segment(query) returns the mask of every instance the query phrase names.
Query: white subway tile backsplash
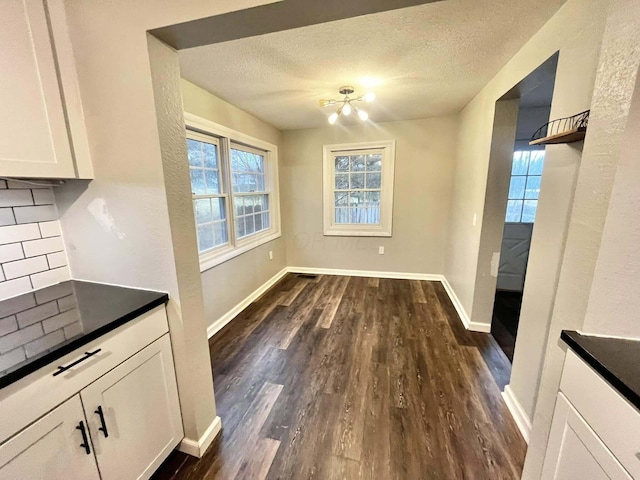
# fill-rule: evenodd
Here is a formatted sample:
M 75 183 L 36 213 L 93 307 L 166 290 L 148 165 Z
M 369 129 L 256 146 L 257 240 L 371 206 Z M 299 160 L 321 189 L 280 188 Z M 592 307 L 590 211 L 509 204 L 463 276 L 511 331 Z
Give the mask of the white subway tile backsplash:
M 15 315 L 1 319 L 0 320 L 0 337 L 12 332 L 18 329 L 17 319 Z
M 25 360 L 26 358 L 24 349 L 21 347 L 4 354 L 0 355 L 0 371 L 4 371 Z
M 34 202 L 31 190 L 7 190 L 0 190 L 0 207 L 14 207 L 21 206 L 34 205 Z
M 32 192 L 34 200 L 35 205 L 55 205 L 55 201 L 54 194 L 52 189 L 33 189 Z
M 80 321 L 79 313 L 77 309 L 73 309 L 47 319 L 43 321 L 43 327 L 45 334 L 58 330 L 66 326 L 74 323 Z
M 39 323 L 16 331 L 0 338 L 0 354 L 3 354 L 15 348 L 26 344 L 42 336 L 43 332 L 42 325 Z
M 21 260 L 19 260 L 3 264 L 3 268 L 5 276 L 8 280 L 31 275 L 41 272 L 47 271 L 49 267 L 45 256 L 40 256 Z
M 68 284 L 60 284 L 53 288 L 48 289 L 45 291 L 38 291 L 34 292 L 37 303 L 41 304 L 64 297 L 73 293 L 73 289 L 72 285 L 67 283 Z
M 35 206 L 14 207 L 14 212 L 16 219 L 16 223 L 21 224 L 39 222 L 52 221 L 58 219 L 58 214 L 55 205 L 41 205 Z
M 64 327 L 64 334 L 66 339 L 69 339 L 74 337 L 82 333 L 83 333 L 83 326 L 81 322 L 77 322 Z
M 74 295 L 69 295 L 64 297 L 57 300 L 60 312 L 63 312 L 77 307 L 77 297 Z
M 61 236 L 61 230 L 60 223 L 57 219 L 56 221 L 45 222 L 39 223 L 40 230 L 43 238 L 54 236 Z
M 51 183 L 44 181 L 25 182 L 0 180 L 0 301 L 37 289 L 71 279 L 53 190 Z M 0 319 L 10 315 L 0 312 Z
M 60 236 L 23 242 L 23 247 L 26 257 L 31 257 L 56 252 L 60 252 L 64 250 L 62 239 Z
M 30 276 L 34 289 L 38 289 L 58 283 L 70 280 L 70 273 L 69 268 L 66 266 L 34 274 Z
M 37 224 L 27 224 L 25 225 L 17 225 L 0 227 L 0 244 L 15 243 L 34 239 L 41 238 L 39 229 Z
M 0 208 L 0 226 L 13 225 L 17 224 L 16 223 L 12 208 Z
M 12 243 L 14 244 L 0 245 L 0 264 L 7 262 L 24 258 L 24 253 L 22 247 L 20 243 Z
M 5 299 L 23 294 L 33 290 L 33 286 L 29 277 L 24 277 L 16 279 L 0 282 L 0 299 Z
M 32 294 L 9 299 L 1 302 L 0 305 L 0 319 L 17 313 L 37 305 L 36 304 L 36 300 Z

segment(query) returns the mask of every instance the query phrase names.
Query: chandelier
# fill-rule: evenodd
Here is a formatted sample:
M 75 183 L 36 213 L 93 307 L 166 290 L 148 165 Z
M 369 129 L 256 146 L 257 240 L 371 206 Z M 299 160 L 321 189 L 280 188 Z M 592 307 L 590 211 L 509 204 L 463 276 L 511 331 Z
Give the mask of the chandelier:
M 330 124 L 335 124 L 339 116 L 342 115 L 349 116 L 354 110 L 362 121 L 366 121 L 368 118 L 368 113 L 365 111 L 352 104 L 352 102 L 372 102 L 375 98 L 375 94 L 371 92 L 365 94 L 357 97 L 350 97 L 355 91 L 352 86 L 344 86 L 339 89 L 339 93 L 345 97 L 341 100 L 332 99 L 328 100 L 320 100 L 319 103 L 321 107 L 340 105 L 336 112 L 332 113 L 328 118 Z

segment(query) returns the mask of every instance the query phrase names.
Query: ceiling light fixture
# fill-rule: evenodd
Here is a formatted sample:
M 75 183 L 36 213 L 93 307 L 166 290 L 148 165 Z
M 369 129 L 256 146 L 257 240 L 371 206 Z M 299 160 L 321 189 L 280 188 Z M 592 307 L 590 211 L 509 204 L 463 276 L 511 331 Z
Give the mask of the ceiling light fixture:
M 364 95 L 352 98 L 349 95 L 353 94 L 355 90 L 352 86 L 344 86 L 339 89 L 340 94 L 344 95 L 343 100 L 328 99 L 330 100 L 320 100 L 319 103 L 321 107 L 340 105 L 337 111 L 331 114 L 328 118 L 328 120 L 331 125 L 335 124 L 339 116 L 343 114 L 348 117 L 354 110 L 356 112 L 361 121 L 366 121 L 369 117 L 368 113 L 352 104 L 352 102 L 371 102 L 375 99 L 375 95 L 373 92 L 369 92 Z

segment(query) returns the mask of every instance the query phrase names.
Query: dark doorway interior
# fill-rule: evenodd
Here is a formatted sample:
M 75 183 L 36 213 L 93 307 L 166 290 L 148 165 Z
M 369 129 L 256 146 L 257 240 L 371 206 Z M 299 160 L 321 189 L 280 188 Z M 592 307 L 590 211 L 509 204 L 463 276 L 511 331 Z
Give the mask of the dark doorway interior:
M 522 292 L 497 290 L 495 297 L 491 333 L 500 347 L 511 362 L 513 361 L 513 356 L 522 300 Z

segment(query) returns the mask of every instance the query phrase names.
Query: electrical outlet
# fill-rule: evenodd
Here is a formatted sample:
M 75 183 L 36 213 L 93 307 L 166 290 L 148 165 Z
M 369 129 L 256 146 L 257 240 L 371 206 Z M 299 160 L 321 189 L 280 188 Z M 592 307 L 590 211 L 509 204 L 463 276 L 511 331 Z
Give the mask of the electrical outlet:
M 379 246 L 379 248 L 378 252 L 380 255 L 384 255 L 385 251 L 385 250 L 384 246 Z
M 272 260 L 273 260 L 273 251 L 269 251 L 269 259 Z

